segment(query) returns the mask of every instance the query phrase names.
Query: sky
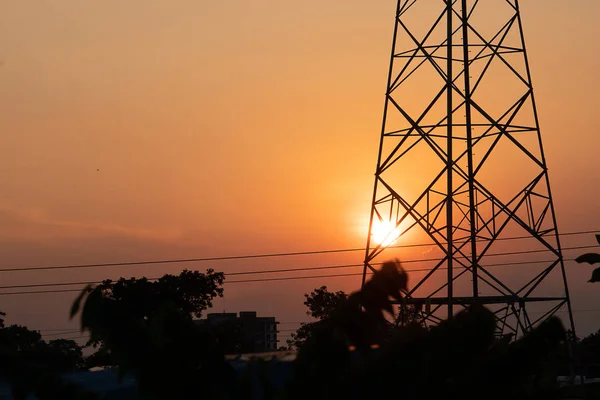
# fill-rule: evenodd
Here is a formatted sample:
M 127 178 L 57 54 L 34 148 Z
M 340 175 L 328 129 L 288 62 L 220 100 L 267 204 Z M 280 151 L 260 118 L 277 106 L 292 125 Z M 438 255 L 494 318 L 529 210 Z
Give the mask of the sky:
M 299 2 L 232 0 L 225 2 L 186 0 L 106 1 L 80 0 L 0 0 L 0 268 L 230 255 L 361 247 L 365 245 L 393 24 L 395 1 L 311 0 Z M 600 54 L 596 50 L 600 28 L 596 20 L 600 7 L 598 0 L 558 1 L 525 0 L 521 8 L 542 133 L 560 232 L 600 230 L 597 106 Z M 275 316 L 290 330 L 306 319 L 302 294 L 322 285 L 351 292 L 360 286 L 360 277 L 348 277 L 225 285 L 225 298 L 215 303 L 215 311 L 257 310 L 260 315 Z M 8 313 L 7 321 L 45 330 L 77 325 L 66 315 L 75 293 L 0 296 L 0 309 Z M 185 265 L 0 273 L 0 285 L 75 281 L 178 273 Z M 329 255 L 191 264 L 186 267 L 230 272 L 362 262 L 362 252 Z M 600 330 L 600 311 L 592 311 L 600 298 L 600 287 L 586 283 L 592 267 L 567 263 L 567 271 L 580 334 Z M 565 245 L 594 245 L 593 235 L 569 237 Z M 492 15 L 495 0 L 481 5 Z M 509 163 L 503 174 L 516 174 Z

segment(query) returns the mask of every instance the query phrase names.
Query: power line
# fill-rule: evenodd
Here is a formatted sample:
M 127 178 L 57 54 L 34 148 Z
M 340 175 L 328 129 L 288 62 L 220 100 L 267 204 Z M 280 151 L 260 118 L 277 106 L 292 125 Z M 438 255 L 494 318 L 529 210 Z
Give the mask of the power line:
M 339 277 L 362 276 L 362 273 L 348 273 L 344 274 L 333 274 L 321 275 L 303 276 L 253 279 L 224 282 L 224 284 L 243 283 L 251 283 L 264 282 L 296 280 Z M 62 289 L 54 290 L 32 291 L 10 292 L 0 293 L 0 296 L 11 295 L 43 294 L 56 293 L 82 292 L 83 288 L 76 289 Z M 552 261 L 546 260 L 542 261 L 520 262 L 493 264 L 488 266 L 510 266 L 530 264 L 547 263 Z M 72 282 L 74 283 L 46 284 L 40 284 L 48 286 L 86 284 L 89 282 Z M 407 272 L 426 272 L 432 269 L 416 269 L 414 270 L 407 270 Z M 440 267 L 439 270 L 443 270 L 448 269 L 445 267 Z M 574 259 L 566 259 L 563 261 L 574 261 Z
M 45 329 L 32 329 L 32 330 L 40 332 L 54 332 L 61 331 L 59 332 L 72 330 L 75 328 L 71 327 L 69 328 L 63 328 Z
M 227 273 L 226 276 L 252 275 L 257 274 L 280 273 L 349 268 L 362 267 L 364 264 L 346 264 L 342 265 L 334 265 L 314 267 L 304 267 L 284 269 L 237 272 Z M 362 274 L 337 274 L 333 275 L 326 275 L 276 278 L 264 278 L 244 280 L 225 281 L 224 284 L 287 280 L 308 279 L 330 277 L 356 276 Z M 93 284 L 100 284 L 104 281 L 81 281 L 77 282 L 67 282 L 0 286 L 0 289 L 11 289 L 62 286 L 82 285 Z M 547 252 L 549 250 L 527 250 L 512 252 L 494 253 L 486 255 L 487 257 L 541 253 Z M 555 260 L 541 260 L 539 261 L 532 261 L 489 264 L 483 267 L 488 267 L 518 265 L 535 264 L 552 262 Z M 82 289 L 67 289 L 59 291 L 43 291 L 21 292 L 0 293 L 0 295 L 52 293 L 80 291 Z M 439 258 L 417 259 L 402 261 L 402 263 L 414 263 L 441 260 Z M 578 246 L 574 247 L 566 247 L 562 250 L 576 250 L 597 247 L 595 246 Z M 429 272 L 431 268 L 406 270 L 408 272 Z M 150 281 L 155 281 L 159 279 L 158 277 L 146 278 Z M 564 261 L 572 261 L 575 259 L 564 259 Z M 446 268 L 441 266 L 440 271 Z
M 364 251 L 364 248 L 353 248 L 349 249 L 337 249 L 295 252 L 269 253 L 232 256 L 208 257 L 180 259 L 149 260 L 143 261 L 106 263 L 84 264 L 61 265 L 53 266 L 38 266 L 19 268 L 10 268 L 0 269 L 0 272 L 10 272 L 66 269 L 90 268 L 143 265 L 183 263 L 233 260 L 280 257 L 322 254 Z M 427 244 L 421 243 L 419 244 L 413 244 L 390 246 L 387 248 L 403 248 L 426 247 L 435 246 L 435 244 Z M 598 230 L 589 231 L 569 232 L 559 235 L 563 236 L 580 235 L 594 233 L 598 232 Z M 530 239 L 530 236 L 516 236 L 518 237 L 499 238 L 494 240 L 499 241 L 525 239 Z
M 68 340 L 72 340 L 85 339 L 83 338 L 87 339 L 90 337 L 85 335 L 79 335 L 81 336 L 67 337 L 61 339 Z
M 40 334 L 44 337 L 58 336 L 72 334 L 76 333 L 80 333 L 80 330 L 78 329 L 72 330 L 74 329 L 67 331 L 58 333 L 44 334 Z
M 349 273 L 347 274 L 332 274 L 326 275 L 304 276 L 292 277 L 270 278 L 266 278 L 250 280 L 244 280 L 223 282 L 227 284 L 238 283 L 264 282 L 275 281 L 298 280 L 305 279 L 328 278 L 337 277 L 360 276 L 363 273 Z M 10 292 L 0 293 L 0 296 L 15 295 L 37 294 L 56 293 L 81 292 L 84 288 L 80 288 L 76 289 L 64 289 L 54 290 L 32 291 Z M 71 284 L 77 284 L 76 282 Z M 49 286 L 54 286 L 50 284 Z

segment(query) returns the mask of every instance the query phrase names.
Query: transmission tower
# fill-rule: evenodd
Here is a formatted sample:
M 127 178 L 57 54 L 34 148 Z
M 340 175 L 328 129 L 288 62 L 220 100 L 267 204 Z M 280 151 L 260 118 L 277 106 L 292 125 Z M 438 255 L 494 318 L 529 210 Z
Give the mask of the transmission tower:
M 363 280 L 383 262 L 396 258 L 406 260 L 409 249 L 402 248 L 403 238 L 413 237 L 428 244 L 415 258 L 429 261 L 405 265 L 412 283 L 404 304 L 418 310 L 424 322 L 435 324 L 473 303 L 484 304 L 496 313 L 498 334 L 520 335 L 560 310 L 566 311 L 572 332 L 574 327 L 563 260 L 541 138 L 518 0 L 450 0 L 434 2 L 427 0 L 398 0 L 393 39 L 363 276 Z

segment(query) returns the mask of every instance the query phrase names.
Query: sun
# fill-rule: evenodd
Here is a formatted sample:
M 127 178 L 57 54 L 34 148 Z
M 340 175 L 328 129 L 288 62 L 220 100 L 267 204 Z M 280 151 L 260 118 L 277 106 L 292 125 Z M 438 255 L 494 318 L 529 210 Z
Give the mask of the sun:
M 373 241 L 377 244 L 386 247 L 393 243 L 399 238 L 401 234 L 401 230 L 394 223 L 390 221 L 385 220 L 383 221 L 373 221 L 372 232 L 371 232 Z

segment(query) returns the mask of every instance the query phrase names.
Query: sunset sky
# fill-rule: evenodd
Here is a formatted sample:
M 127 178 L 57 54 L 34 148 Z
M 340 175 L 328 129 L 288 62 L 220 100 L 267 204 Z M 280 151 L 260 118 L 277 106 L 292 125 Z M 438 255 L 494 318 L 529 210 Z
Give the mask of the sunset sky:
M 2 0 L 0 12 L 0 268 L 364 247 L 365 243 L 389 57 L 395 1 L 321 0 L 317 1 L 235 0 L 226 1 L 166 0 Z M 600 54 L 598 50 L 600 1 L 521 0 L 521 8 L 547 161 L 560 232 L 600 230 L 598 108 Z M 215 311 L 254 310 L 288 323 L 306 320 L 302 294 L 322 285 L 349 291 L 359 288 L 360 277 L 225 285 L 225 298 L 216 303 Z M 7 321 L 40 330 L 75 326 L 66 315 L 75 293 L 0 296 L 0 310 L 8 313 Z M 158 265 L 137 267 L 0 273 L 0 285 L 75 281 L 179 273 L 184 265 Z M 580 335 L 600 328 L 600 286 L 587 283 L 592 267 L 568 262 L 567 271 Z M 362 262 L 362 252 L 335 255 L 193 264 L 187 268 L 212 268 L 226 272 Z M 567 247 L 595 244 L 592 234 L 565 238 Z M 492 14 L 495 1 L 487 0 L 480 5 Z M 502 175 L 518 174 L 508 161 Z M 359 268 L 338 270 L 334 273 L 360 272 Z M 422 255 L 422 249 L 406 257 Z

